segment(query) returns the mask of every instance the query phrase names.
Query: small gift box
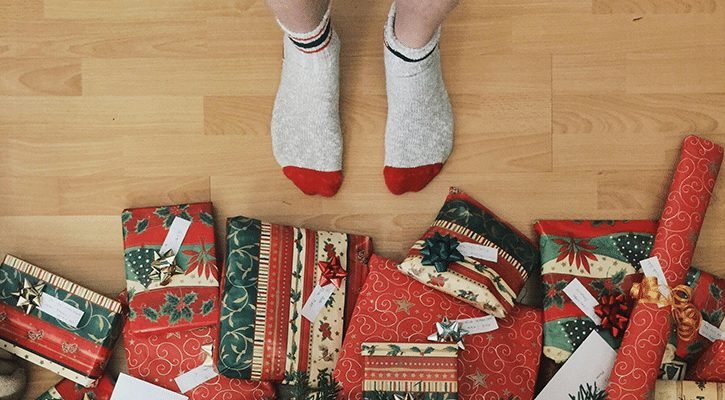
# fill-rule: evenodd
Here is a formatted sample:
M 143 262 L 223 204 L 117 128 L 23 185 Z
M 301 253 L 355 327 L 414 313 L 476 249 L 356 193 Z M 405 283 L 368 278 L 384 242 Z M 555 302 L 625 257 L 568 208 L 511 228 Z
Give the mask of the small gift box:
M 590 221 L 542 220 L 533 225 L 540 237 L 541 272 L 543 288 L 544 324 L 544 355 L 558 363 L 565 362 L 592 330 L 598 330 L 600 334 L 615 350 L 619 348 L 632 305 L 630 291 L 632 284 L 641 281 L 643 275 L 639 262 L 649 257 L 657 227 L 657 221 Z M 577 279 L 600 306 L 593 311 L 602 321 L 598 326 L 563 290 Z
M 347 320 L 352 312 L 360 288 L 367 273 L 367 263 L 372 250 L 372 243 L 369 237 L 283 226 L 243 217 L 235 217 L 227 221 L 227 253 L 223 286 L 218 365 L 220 372 L 226 377 L 279 382 L 284 380 L 286 371 L 308 371 L 313 385 L 320 370 L 332 371 L 337 360 Z M 327 300 L 317 302 L 319 314 L 311 321 L 303 315 L 312 293 L 322 287 L 333 290 Z
M 7 254 L 0 268 L 0 347 L 23 358 L 84 386 L 90 385 L 102 376 L 114 343 L 120 333 L 123 320 L 119 302 L 77 285 L 49 272 Z
M 504 317 L 514 307 L 514 303 L 531 271 L 539 266 L 539 251 L 537 245 L 513 227 L 504 222 L 478 202 L 456 188 L 451 188 L 448 197 L 432 225 L 413 246 L 404 262 L 399 265 L 400 270 L 415 279 L 435 289 L 455 297 L 499 318 Z
M 453 344 L 420 342 L 422 343 L 407 343 L 367 342 L 362 344 L 361 351 L 363 362 L 363 399 L 376 400 L 381 394 L 389 398 L 397 396 L 403 399 L 410 394 L 422 394 L 430 399 L 457 399 L 458 385 L 457 362 L 458 347 Z
M 357 302 L 333 376 L 341 385 L 343 398 L 350 400 L 359 400 L 363 398 L 363 380 L 364 361 L 361 347 L 364 342 L 394 342 L 421 343 L 436 338 L 430 334 L 436 333 L 445 316 L 451 322 L 470 321 L 477 320 L 488 315 L 465 303 L 410 278 L 398 270 L 395 262 L 373 255 L 370 261 L 370 271 Z M 529 400 L 533 398 L 542 347 L 542 312 L 528 306 L 516 305 L 505 319 L 489 318 L 497 323 L 497 328 L 484 333 L 468 333 L 459 338 L 464 349 L 459 349 L 457 361 L 458 381 L 458 399 L 493 400 L 506 399 Z M 455 347 L 457 338 L 453 338 L 447 345 Z
M 680 381 L 658 380 L 655 385 L 654 400 L 681 400 L 685 399 L 702 400 L 725 400 L 725 384 L 712 382 L 698 381 Z
M 213 366 L 214 347 L 218 337 L 218 327 L 206 327 L 180 332 L 146 335 L 131 332 L 128 328 L 124 329 L 125 352 L 130 375 L 161 387 L 180 393 L 186 388 L 185 395 L 192 400 L 225 400 L 229 399 L 254 400 L 274 397 L 274 389 L 271 383 L 227 378 L 211 371 Z M 181 377 L 182 382 L 176 381 Z M 199 368 L 205 366 L 210 369 Z
M 214 228 L 211 203 L 197 203 L 179 206 L 126 209 L 122 215 L 126 275 L 130 312 L 128 322 L 130 331 L 147 334 L 182 331 L 217 324 L 219 317 L 219 274 L 216 261 Z
M 64 379 L 37 398 L 36 400 L 110 400 L 114 387 L 114 381 L 106 374 L 101 378 L 93 383 L 88 387 L 83 387 L 68 379 Z

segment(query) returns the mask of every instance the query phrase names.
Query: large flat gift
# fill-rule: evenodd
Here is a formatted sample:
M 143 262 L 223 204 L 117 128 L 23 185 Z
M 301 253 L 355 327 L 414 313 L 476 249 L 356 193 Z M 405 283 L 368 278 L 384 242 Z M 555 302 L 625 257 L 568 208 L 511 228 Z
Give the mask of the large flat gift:
M 456 188 L 451 188 L 444 204 L 432 224 L 410 250 L 406 259 L 399 266 L 400 270 L 417 280 L 437 290 L 455 297 L 499 318 L 503 318 L 514 307 L 514 303 L 530 273 L 540 266 L 538 246 L 523 234 L 507 223 L 470 196 Z
M 116 339 L 120 333 L 123 321 L 121 303 L 75 284 L 38 267 L 11 256 L 7 255 L 0 266 L 0 347 L 82 385 L 89 385 L 102 376 Z
M 638 220 L 628 221 L 560 220 L 543 220 L 533 224 L 540 237 L 541 273 L 543 288 L 544 326 L 544 355 L 559 363 L 566 361 L 592 330 L 596 330 L 615 350 L 619 348 L 632 305 L 630 291 L 632 284 L 641 281 L 643 274 L 638 262 L 649 257 L 657 227 L 657 221 Z M 576 279 L 597 303 L 599 314 L 588 315 L 565 293 L 565 289 Z M 600 318 L 602 323 L 596 324 L 591 317 Z
M 392 342 L 415 343 L 425 342 L 430 335 L 438 331 L 439 324 L 447 318 L 449 322 L 487 317 L 487 314 L 472 306 L 414 280 L 399 271 L 395 262 L 373 255 L 370 262 L 370 272 L 360 295 L 348 329 L 333 377 L 342 385 L 342 396 L 349 400 L 363 399 L 364 365 L 362 346 L 363 342 Z M 458 349 L 458 399 L 494 400 L 505 399 L 529 400 L 533 398 L 542 350 L 542 311 L 523 305 L 516 305 L 505 319 L 494 319 L 498 328 L 487 332 L 466 334 L 462 338 L 463 349 Z
M 284 380 L 286 371 L 308 371 L 313 384 L 320 370 L 332 371 L 337 360 L 345 328 L 345 324 L 352 312 L 358 293 L 367 273 L 367 263 L 372 251 L 372 242 L 369 237 L 342 233 L 319 231 L 274 224 L 244 217 L 234 217 L 227 221 L 227 253 L 223 286 L 218 363 L 220 372 L 227 377 L 279 382 Z M 307 304 L 317 304 L 316 313 L 302 315 Z M 321 287 L 329 294 L 330 298 L 311 296 L 313 292 L 320 293 Z
M 219 317 L 219 274 L 216 260 L 214 227 L 211 202 L 175 206 L 126 209 L 122 215 L 126 277 L 130 311 L 128 323 L 132 332 L 149 333 L 175 332 L 217 324 Z
M 36 400 L 109 400 L 113 392 L 114 386 L 114 382 L 106 373 L 103 377 L 92 383 L 89 387 L 85 387 L 67 379 L 64 379 L 37 398 Z

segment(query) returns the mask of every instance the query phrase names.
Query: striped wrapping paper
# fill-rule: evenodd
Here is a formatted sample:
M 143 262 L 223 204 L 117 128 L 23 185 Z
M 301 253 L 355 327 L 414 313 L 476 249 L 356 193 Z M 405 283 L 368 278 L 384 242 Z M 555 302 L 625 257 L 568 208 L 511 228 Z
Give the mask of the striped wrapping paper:
M 308 371 L 312 382 L 316 382 L 318 370 L 327 369 L 329 373 L 334 369 L 342 342 L 347 317 L 352 313 L 357 295 L 367 274 L 367 263 L 372 251 L 372 243 L 369 237 L 283 226 L 244 217 L 238 217 L 227 220 L 227 254 L 223 284 L 218 359 L 219 370 L 225 377 L 279 382 L 284 380 L 286 371 Z M 339 256 L 341 265 L 348 273 L 340 288 L 335 290 L 313 323 L 301 316 L 301 310 L 320 279 L 319 262 L 326 262 Z
M 0 347 L 86 387 L 102 376 L 116 339 L 120 333 L 123 321 L 120 303 L 114 300 L 75 284 L 49 272 L 7 254 L 0 268 Z M 17 305 L 19 297 L 12 295 L 26 279 L 31 285 L 45 284 L 42 292 L 83 311 L 83 316 L 75 328 L 41 311 L 36 307 L 27 313 Z
M 375 399 L 375 392 L 384 392 L 390 399 L 393 394 L 403 395 L 409 393 L 423 393 L 425 399 L 434 398 L 457 399 L 458 383 L 457 360 L 458 347 L 451 343 L 401 343 L 367 342 L 362 344 L 361 351 L 363 362 L 363 399 Z
M 399 265 L 400 270 L 414 279 L 463 301 L 499 318 L 503 318 L 514 306 L 514 301 L 521 291 L 526 280 L 533 269 L 540 266 L 540 258 L 538 246 L 519 231 L 503 221 L 478 202 L 457 188 L 451 188 L 448 197 L 432 225 L 413 246 L 404 262 Z M 449 263 L 445 272 L 439 272 L 433 265 L 424 265 L 424 257 L 421 252 L 424 248 L 425 240 L 433 237 L 437 234 L 454 238 L 459 242 L 473 243 L 491 248 L 497 253 L 497 261 L 489 261 L 478 258 L 466 256 L 463 260 Z

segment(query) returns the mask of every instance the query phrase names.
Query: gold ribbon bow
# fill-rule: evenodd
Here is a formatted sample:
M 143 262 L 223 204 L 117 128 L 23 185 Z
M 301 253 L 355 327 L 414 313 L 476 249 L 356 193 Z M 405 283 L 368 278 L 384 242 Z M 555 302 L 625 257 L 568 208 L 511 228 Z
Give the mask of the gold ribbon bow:
M 702 316 L 699 311 L 691 302 L 693 295 L 692 288 L 686 285 L 679 285 L 674 288 L 670 289 L 671 296 L 666 297 L 660 292 L 657 277 L 645 277 L 640 284 L 636 283 L 632 285 L 631 294 L 638 302 L 656 304 L 671 307 L 671 313 L 675 321 L 677 328 L 677 335 L 679 339 L 688 342 L 693 340 L 697 337 L 702 320 Z

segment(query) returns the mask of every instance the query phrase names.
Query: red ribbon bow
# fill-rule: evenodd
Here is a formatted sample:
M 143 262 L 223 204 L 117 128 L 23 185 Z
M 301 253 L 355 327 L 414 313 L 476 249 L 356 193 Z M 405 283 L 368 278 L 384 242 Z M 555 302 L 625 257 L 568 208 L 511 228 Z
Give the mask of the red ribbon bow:
M 342 281 L 348 274 L 342 267 L 341 265 L 339 256 L 335 256 L 329 261 L 325 262 L 319 261 L 318 265 L 321 270 L 321 275 L 319 285 L 323 287 L 331 283 L 338 289 L 340 288 Z
M 601 297 L 600 304 L 594 308 L 595 312 L 602 320 L 601 327 L 605 329 L 611 329 L 613 335 L 616 337 L 623 333 L 628 321 L 629 308 L 626 303 L 625 296 L 622 294 L 614 295 L 610 294 L 606 294 Z

